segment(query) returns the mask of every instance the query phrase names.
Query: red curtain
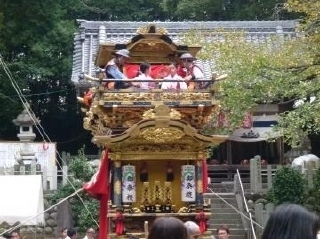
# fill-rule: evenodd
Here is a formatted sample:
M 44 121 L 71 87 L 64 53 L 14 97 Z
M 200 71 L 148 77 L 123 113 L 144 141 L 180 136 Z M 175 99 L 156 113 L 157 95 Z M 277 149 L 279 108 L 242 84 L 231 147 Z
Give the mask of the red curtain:
M 162 78 L 168 75 L 170 72 L 169 67 L 168 69 L 167 65 L 162 64 L 160 65 L 151 65 L 151 68 L 150 75 L 153 79 L 157 79 Z M 131 79 L 138 76 L 139 72 L 140 65 L 138 64 L 126 64 L 125 67 L 126 76 Z
M 108 211 L 109 189 L 109 164 L 108 151 L 109 150 L 105 149 L 101 157 L 101 161 L 97 172 L 93 176 L 90 181 L 83 185 L 83 189 L 91 196 L 99 200 L 100 200 L 99 224 L 99 239 L 104 239 L 108 238 L 108 220 L 107 215 Z

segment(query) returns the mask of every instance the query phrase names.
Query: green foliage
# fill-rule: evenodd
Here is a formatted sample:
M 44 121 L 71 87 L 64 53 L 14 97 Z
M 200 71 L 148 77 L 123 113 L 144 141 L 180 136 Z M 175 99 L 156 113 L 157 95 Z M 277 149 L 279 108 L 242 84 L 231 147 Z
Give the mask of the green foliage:
M 91 200 L 86 200 L 83 202 L 85 206 L 88 209 L 84 209 L 84 207 L 74 207 L 73 210 L 78 217 L 77 224 L 80 229 L 80 231 L 90 227 L 95 227 L 99 226 L 95 223 L 97 222 L 98 224 L 99 212 L 99 202 L 98 200 L 90 199 Z M 89 210 L 92 213 L 88 213 Z
M 68 171 L 69 176 L 67 184 L 59 189 L 52 195 L 51 200 L 52 204 L 56 203 L 60 200 L 67 197 L 73 193 L 80 188 L 82 188 L 83 183 L 89 181 L 94 174 L 94 170 L 86 157 L 85 157 L 83 149 L 78 151 L 78 156 L 75 157 L 70 161 Z M 77 195 L 69 199 L 71 206 L 72 211 L 75 216 L 75 220 L 76 226 L 83 230 L 96 224 L 96 220 L 98 219 L 98 211 L 99 207 L 98 200 L 93 199 L 83 192 L 81 192 Z
M 294 16 L 293 14 L 289 14 L 284 7 L 284 0 L 262 0 L 258 1 L 228 0 L 200 0 L 196 1 L 190 0 L 183 0 L 177 1 L 163 0 L 161 5 L 169 20 L 193 20 L 197 21 L 218 20 L 274 20 L 287 19 Z
M 277 205 L 287 202 L 301 204 L 303 204 L 305 197 L 306 197 L 307 187 L 306 181 L 303 175 L 297 169 L 287 166 L 277 170 L 273 180 L 273 186 L 268 193 L 268 199 Z
M 74 158 L 73 158 L 69 166 L 69 170 L 73 173 L 73 177 L 76 179 L 80 179 L 85 182 L 90 181 L 91 178 L 94 173 L 94 170 L 90 163 L 88 162 L 83 149 L 81 149 L 80 151 L 79 149 L 78 156 Z
M 313 185 L 315 190 L 316 190 L 320 191 L 320 168 L 318 168 L 314 177 L 314 185 Z M 320 203 L 320 200 L 319 201 Z
M 204 46 L 197 57 L 210 60 L 214 59 L 213 71 L 229 74 L 227 80 L 215 84 L 216 96 L 220 101 L 221 107 L 225 113 L 229 123 L 229 132 L 240 125 L 246 112 L 254 111 L 257 104 L 280 104 L 284 112 L 280 116 L 278 128 L 283 131 L 285 142 L 294 147 L 299 146 L 301 139 L 311 134 L 318 134 L 320 130 L 320 72 L 319 55 L 320 41 L 315 41 L 313 35 L 309 37 L 298 37 L 284 42 L 283 36 L 276 34 L 266 41 L 254 44 L 248 41 L 244 32 L 227 33 L 220 29 L 210 33 L 201 30 L 197 31 L 193 30 L 188 33 L 183 41 L 187 44 Z M 211 133 L 221 133 L 215 127 L 216 116 L 213 116 L 211 124 L 206 130 Z M 298 99 L 302 102 L 298 107 L 283 106 Z M 208 41 L 208 35 L 214 40 Z M 215 129 L 210 131 L 210 127 Z

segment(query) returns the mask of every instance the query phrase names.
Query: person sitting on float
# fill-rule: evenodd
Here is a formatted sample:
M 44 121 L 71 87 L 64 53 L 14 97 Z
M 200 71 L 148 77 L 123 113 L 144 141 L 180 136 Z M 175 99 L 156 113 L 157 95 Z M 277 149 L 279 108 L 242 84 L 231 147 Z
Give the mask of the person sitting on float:
M 194 62 L 196 59 L 189 53 L 183 53 L 180 57 L 180 61 L 182 65 L 182 69 L 178 69 L 180 70 L 177 72 L 180 76 L 184 78 L 188 85 L 188 89 L 190 90 L 194 90 L 196 86 L 195 81 L 199 80 L 204 79 L 204 75 L 202 71 L 199 66 L 197 66 Z
M 107 80 L 108 79 L 116 79 L 116 81 L 108 82 L 106 85 L 108 89 L 121 89 L 130 87 L 132 85 L 130 82 L 122 81 L 128 79 L 126 75 L 124 74 L 123 69 L 124 66 L 130 58 L 130 52 L 126 49 L 122 49 L 120 50 L 119 50 L 114 53 L 115 57 L 108 62 L 105 67 L 105 72 Z
M 135 80 L 139 80 L 139 82 L 132 82 L 133 85 L 142 89 L 152 89 L 156 88 L 156 85 L 153 78 L 150 76 L 151 66 L 150 64 L 146 62 L 143 62 L 140 64 L 138 76 L 133 79 Z
M 165 79 L 163 80 L 169 80 L 167 81 L 162 82 L 161 89 L 180 90 L 186 90 L 187 88 L 187 84 L 185 83 L 183 78 L 177 74 L 177 68 L 175 64 L 174 63 L 170 63 L 172 64 L 168 65 L 169 70 L 169 74 L 163 78 Z

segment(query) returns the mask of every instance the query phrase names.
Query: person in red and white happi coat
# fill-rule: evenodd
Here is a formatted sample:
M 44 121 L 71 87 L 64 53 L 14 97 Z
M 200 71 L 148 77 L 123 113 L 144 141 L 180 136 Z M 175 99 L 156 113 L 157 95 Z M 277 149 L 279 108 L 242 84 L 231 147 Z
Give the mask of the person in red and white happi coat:
M 185 82 L 187 82 L 188 88 L 190 90 L 194 90 L 197 86 L 196 81 L 199 80 L 204 79 L 204 75 L 202 69 L 193 62 L 196 60 L 190 53 L 185 53 L 180 56 L 180 60 L 181 64 L 177 72 L 180 76 L 184 78 Z

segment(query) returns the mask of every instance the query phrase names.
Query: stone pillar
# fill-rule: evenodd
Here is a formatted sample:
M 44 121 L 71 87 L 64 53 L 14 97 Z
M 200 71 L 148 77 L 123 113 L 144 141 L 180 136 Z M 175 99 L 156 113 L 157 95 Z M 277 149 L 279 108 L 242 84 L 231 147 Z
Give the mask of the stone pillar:
M 122 205 L 121 198 L 122 200 L 121 185 L 122 174 L 121 165 L 121 161 L 115 161 L 114 164 L 114 169 L 113 186 L 113 204 L 119 207 Z
M 260 193 L 262 189 L 262 185 L 261 168 L 261 158 L 260 156 L 256 156 L 250 160 L 250 182 L 251 192 L 254 193 Z

